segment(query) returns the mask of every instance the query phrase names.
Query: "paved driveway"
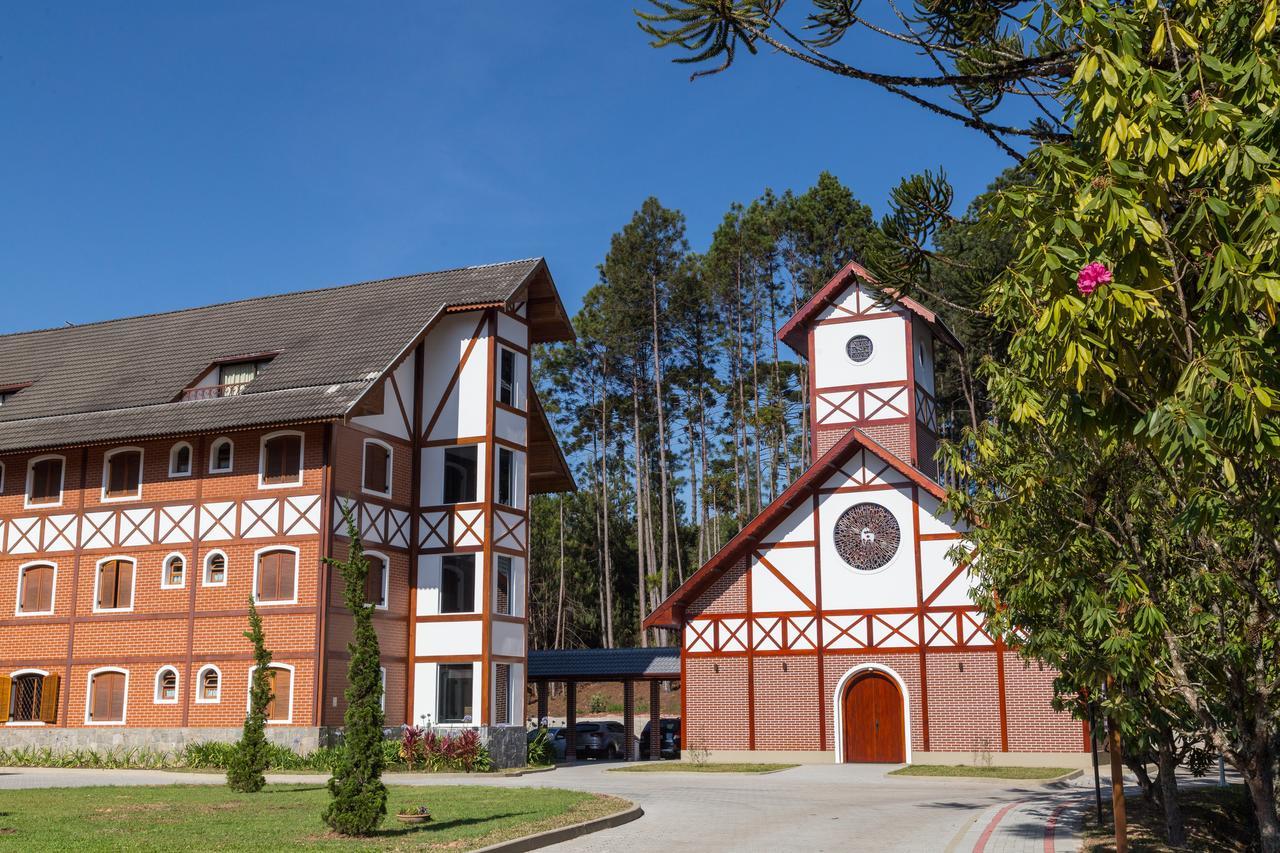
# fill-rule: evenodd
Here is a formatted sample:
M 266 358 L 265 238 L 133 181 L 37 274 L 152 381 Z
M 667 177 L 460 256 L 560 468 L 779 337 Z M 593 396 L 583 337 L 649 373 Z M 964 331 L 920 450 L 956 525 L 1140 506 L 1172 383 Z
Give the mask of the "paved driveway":
M 632 823 L 557 846 L 560 851 L 822 851 L 919 851 L 930 853 L 1013 853 L 1017 851 L 1075 851 L 1075 827 L 1091 801 L 1087 778 L 1052 787 L 972 780 L 889 777 L 887 767 L 866 765 L 810 765 L 768 775 L 608 772 L 609 764 L 587 763 L 544 773 L 505 779 L 388 774 L 386 781 L 393 784 L 479 784 L 559 787 L 613 794 L 641 804 L 646 815 Z M 96 785 L 221 784 L 221 775 L 164 772 L 39 769 L 0 769 L 0 789 Z M 272 776 L 272 781 L 320 781 L 320 776 Z

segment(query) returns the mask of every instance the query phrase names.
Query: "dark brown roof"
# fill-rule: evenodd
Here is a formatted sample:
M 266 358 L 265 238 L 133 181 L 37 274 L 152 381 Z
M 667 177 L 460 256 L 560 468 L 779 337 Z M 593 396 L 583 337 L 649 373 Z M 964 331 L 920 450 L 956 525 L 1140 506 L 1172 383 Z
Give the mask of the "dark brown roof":
M 945 500 L 945 489 L 922 472 L 885 448 L 856 426 L 846 434 L 748 524 L 645 618 L 644 627 L 677 627 L 682 620 L 684 608 L 693 601 L 725 571 L 732 566 L 803 501 L 808 500 L 815 490 L 860 448 L 864 448 L 897 470 L 912 482 L 940 500 Z
M 681 676 L 680 661 L 680 649 L 676 647 L 657 647 L 641 648 L 624 648 L 592 649 L 530 650 L 528 654 L 528 679 L 533 680 L 602 680 L 639 679 L 662 680 L 677 679 Z
M 850 261 L 835 276 L 807 301 L 777 333 L 777 337 L 789 346 L 803 358 L 808 358 L 806 336 L 809 324 L 845 290 L 852 280 L 860 279 L 872 285 L 877 285 L 876 278 L 858 263 Z M 941 319 L 934 312 L 915 300 L 905 296 L 900 296 L 890 290 L 885 290 L 884 294 L 891 307 L 904 309 L 921 318 L 931 329 L 936 337 L 955 350 L 963 350 L 963 346 Z
M 0 452 L 342 417 L 384 372 L 392 367 L 439 314 L 454 309 L 530 301 L 533 342 L 569 339 L 573 333 L 543 260 L 536 258 L 244 300 L 179 311 L 0 336 L 0 387 L 29 384 L 0 406 Z M 210 364 L 240 355 L 277 353 L 242 395 L 215 399 L 173 402 Z

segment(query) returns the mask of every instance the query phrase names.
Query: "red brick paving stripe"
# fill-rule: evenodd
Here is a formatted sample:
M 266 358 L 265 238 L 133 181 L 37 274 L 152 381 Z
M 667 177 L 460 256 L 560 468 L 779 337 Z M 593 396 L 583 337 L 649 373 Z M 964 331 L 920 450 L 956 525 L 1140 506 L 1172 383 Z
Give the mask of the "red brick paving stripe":
M 992 819 L 982 833 L 974 847 L 973 853 L 983 853 L 988 842 L 1002 819 L 1013 809 L 1022 804 L 1023 801 L 1017 801 L 1002 808 Z

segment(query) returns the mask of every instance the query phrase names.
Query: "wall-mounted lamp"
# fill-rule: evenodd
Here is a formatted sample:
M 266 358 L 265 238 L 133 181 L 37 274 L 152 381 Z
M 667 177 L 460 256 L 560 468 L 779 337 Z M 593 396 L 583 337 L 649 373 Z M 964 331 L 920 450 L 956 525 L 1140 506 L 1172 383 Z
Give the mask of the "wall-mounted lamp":
M 713 664 L 713 670 L 715 673 L 719 673 L 720 669 L 719 665 L 720 664 L 717 663 Z
M 788 671 L 788 666 L 787 662 L 783 661 L 782 664 L 782 669 L 783 673 Z
M 959 672 L 964 672 L 964 662 L 959 660 L 958 667 Z

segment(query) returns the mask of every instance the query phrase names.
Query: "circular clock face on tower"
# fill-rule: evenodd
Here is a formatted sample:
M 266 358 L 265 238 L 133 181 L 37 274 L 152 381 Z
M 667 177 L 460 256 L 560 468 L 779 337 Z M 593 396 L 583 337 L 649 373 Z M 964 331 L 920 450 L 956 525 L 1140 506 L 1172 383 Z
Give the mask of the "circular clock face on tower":
M 872 571 L 885 566 L 897 552 L 901 539 L 900 528 L 895 516 L 884 507 L 878 504 L 864 502 L 853 505 L 844 511 L 837 520 L 834 529 L 834 541 L 837 552 L 843 560 L 855 570 Z

